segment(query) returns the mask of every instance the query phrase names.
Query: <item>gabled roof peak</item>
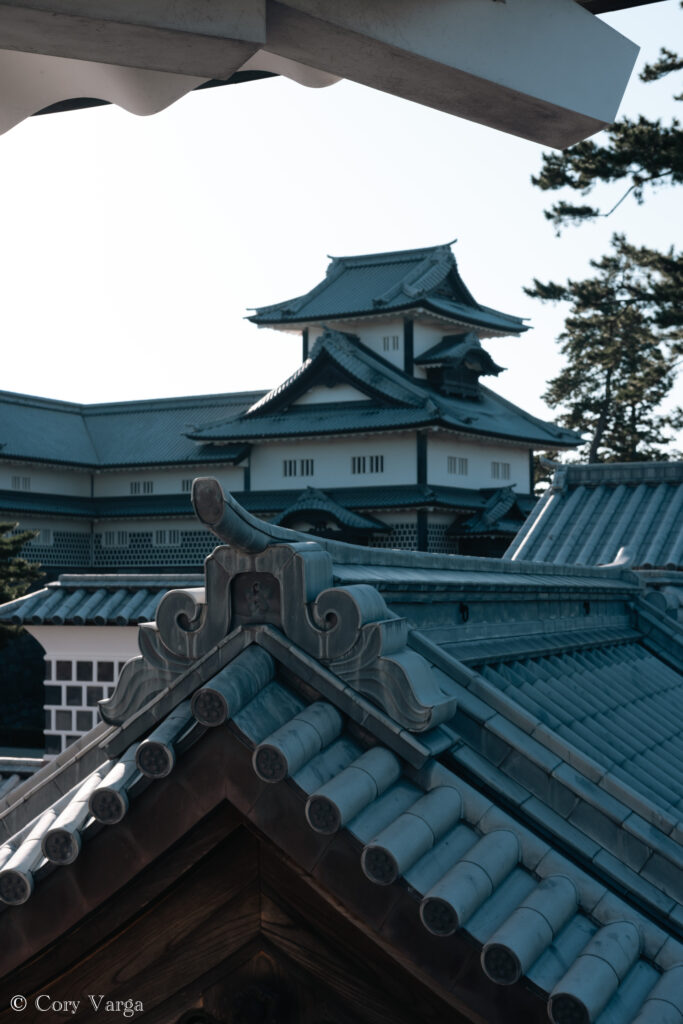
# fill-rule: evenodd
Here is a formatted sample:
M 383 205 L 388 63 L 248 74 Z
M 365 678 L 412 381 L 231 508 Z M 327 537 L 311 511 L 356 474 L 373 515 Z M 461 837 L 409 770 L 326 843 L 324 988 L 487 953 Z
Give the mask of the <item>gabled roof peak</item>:
M 306 360 L 297 371 L 280 385 L 262 397 L 247 410 L 244 416 L 260 414 L 279 405 L 287 392 L 292 400 L 299 394 L 299 387 L 306 389 L 312 382 L 312 375 L 323 360 L 333 364 L 338 371 L 359 387 L 368 390 L 368 397 L 381 397 L 386 401 L 412 407 L 426 407 L 430 401 L 429 395 L 408 377 L 365 348 L 356 335 L 325 328 L 324 333 L 317 338 Z
M 434 316 L 466 329 L 470 326 L 477 328 L 481 336 L 518 334 L 527 329 L 521 319 L 486 307 L 476 301 L 462 280 L 450 244 L 388 252 L 332 257 L 324 278 L 307 293 L 272 305 L 256 308 L 248 319 L 258 324 L 276 326 L 337 321 L 344 318 L 357 319 L 389 312 Z
M 333 256 L 328 254 L 327 258 L 332 261 L 329 270 L 337 263 L 344 263 L 350 266 L 370 266 L 395 262 L 395 263 L 447 254 L 455 261 L 450 248 L 457 240 L 450 242 L 437 245 L 410 249 L 352 255 L 348 256 Z

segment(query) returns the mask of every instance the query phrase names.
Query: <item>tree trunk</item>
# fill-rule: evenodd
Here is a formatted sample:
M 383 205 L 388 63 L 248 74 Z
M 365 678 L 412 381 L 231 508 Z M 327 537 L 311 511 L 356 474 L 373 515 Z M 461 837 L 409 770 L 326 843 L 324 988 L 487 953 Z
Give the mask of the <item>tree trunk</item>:
M 612 371 L 610 367 L 606 373 L 604 394 L 603 401 L 599 417 L 592 440 L 590 445 L 588 463 L 598 463 L 598 458 L 597 453 L 606 429 L 611 405 L 611 381 Z

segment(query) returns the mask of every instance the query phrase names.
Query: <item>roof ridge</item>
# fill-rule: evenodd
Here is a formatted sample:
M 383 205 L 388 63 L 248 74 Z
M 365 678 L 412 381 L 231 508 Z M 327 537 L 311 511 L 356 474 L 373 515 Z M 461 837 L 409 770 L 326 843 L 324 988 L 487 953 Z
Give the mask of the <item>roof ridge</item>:
M 328 259 L 335 261 L 341 261 L 346 262 L 353 261 L 389 261 L 391 257 L 395 257 L 395 262 L 400 262 L 407 257 L 411 257 L 415 258 L 420 254 L 433 254 L 442 250 L 451 252 L 451 247 L 458 239 L 454 239 L 452 242 L 442 243 L 436 245 L 405 249 L 403 250 L 390 250 L 381 252 L 354 254 L 346 256 L 333 256 L 328 253 Z M 367 265 L 373 265 L 371 262 Z
M 83 403 L 13 391 L 0 390 L 0 403 L 10 403 L 25 406 L 50 409 L 84 417 L 95 416 L 112 411 L 134 408 L 136 412 L 147 411 L 153 412 L 160 407 L 171 408 L 175 406 L 193 405 L 199 402 L 234 400 L 264 394 L 264 389 L 251 389 L 243 391 L 176 396 L 164 396 L 153 398 L 118 400 L 106 402 Z

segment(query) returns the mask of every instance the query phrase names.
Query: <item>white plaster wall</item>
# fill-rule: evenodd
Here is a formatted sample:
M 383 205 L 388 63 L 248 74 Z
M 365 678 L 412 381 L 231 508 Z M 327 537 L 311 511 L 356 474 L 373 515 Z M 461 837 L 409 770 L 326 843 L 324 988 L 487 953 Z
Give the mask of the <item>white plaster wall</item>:
M 59 469 L 51 469 L 24 464 L 4 462 L 0 466 L 0 489 L 15 490 L 19 494 L 29 492 L 44 493 L 55 493 L 64 495 L 89 496 L 91 485 L 91 474 L 86 471 Z M 12 479 L 15 475 L 24 478 L 30 478 L 30 485 L 28 489 L 22 487 L 18 488 L 12 488 Z
M 137 626 L 94 626 L 45 625 L 41 626 L 26 626 L 27 630 L 44 649 L 46 660 L 83 660 L 124 662 L 139 655 Z M 54 678 L 50 682 L 55 682 Z
M 529 493 L 529 472 L 528 449 L 483 442 L 455 437 L 428 435 L 427 460 L 428 483 L 474 489 L 515 485 L 518 493 Z M 448 473 L 448 456 L 464 457 L 468 459 L 468 475 Z M 491 464 L 494 461 L 510 463 L 510 478 L 506 480 L 492 478 Z
M 374 353 L 382 357 L 397 368 L 402 370 L 404 366 L 404 327 L 402 317 L 394 320 L 378 321 L 369 321 L 356 329 L 362 343 Z M 385 351 L 383 345 L 383 337 L 398 336 L 399 350 L 394 350 L 391 346 L 391 340 L 389 350 Z
M 357 335 L 366 347 L 400 369 L 404 367 L 403 319 L 399 317 L 390 319 L 326 321 L 326 326 L 344 332 Z M 309 352 L 317 338 L 323 334 L 322 324 L 309 324 Z M 383 346 L 383 337 L 390 337 L 398 335 L 399 347 L 395 352 L 392 348 L 385 352 Z
M 277 443 L 259 446 L 251 451 L 251 486 L 252 490 L 271 489 L 289 489 L 299 492 L 309 485 L 320 489 L 351 486 L 366 487 L 394 484 L 416 484 L 416 441 L 414 433 L 402 435 L 377 435 L 371 438 L 331 438 L 327 440 Z M 384 455 L 384 473 L 351 474 L 351 458 L 356 455 Z M 283 460 L 290 459 L 300 460 L 306 458 L 314 458 L 314 475 L 310 476 L 285 477 L 283 473 Z
M 77 738 L 88 732 L 100 722 L 97 700 L 112 697 L 123 664 L 140 653 L 137 644 L 138 630 L 136 626 L 28 626 L 28 631 L 37 639 L 45 652 L 45 685 L 51 689 L 44 691 L 45 735 L 46 754 L 48 758 L 56 756 Z M 88 663 L 91 680 L 78 679 L 78 662 Z M 66 679 L 57 677 L 63 662 L 67 663 Z M 113 679 L 100 679 L 104 668 Z
M 154 494 L 174 494 L 187 493 L 189 503 L 189 492 L 183 492 L 182 481 L 204 475 L 215 476 L 229 490 L 243 490 L 244 471 L 242 466 L 211 466 L 199 467 L 195 466 L 163 470 L 154 469 L 144 470 L 126 470 L 96 473 L 94 477 L 94 497 L 102 497 L 131 495 L 130 485 L 132 481 L 152 481 Z M 145 497 L 142 491 L 134 497 Z
M 454 325 L 450 325 L 444 322 L 441 326 L 426 325 L 416 320 L 414 324 L 413 335 L 413 340 L 414 358 L 416 358 L 440 342 L 445 335 L 460 333 L 461 329 Z M 421 368 L 416 368 L 416 375 L 425 376 L 425 371 Z
M 311 405 L 335 402 L 360 401 L 368 401 L 368 396 L 352 386 L 344 384 L 338 384 L 333 387 L 318 386 L 312 387 L 292 404 L 297 405 Z

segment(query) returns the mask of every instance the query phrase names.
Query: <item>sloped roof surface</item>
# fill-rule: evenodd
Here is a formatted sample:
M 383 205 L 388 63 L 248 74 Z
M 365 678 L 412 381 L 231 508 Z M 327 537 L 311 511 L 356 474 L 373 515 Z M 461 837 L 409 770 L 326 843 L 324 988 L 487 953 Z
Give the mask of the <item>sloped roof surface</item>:
M 456 366 L 463 362 L 467 355 L 474 353 L 477 361 L 482 368 L 481 373 L 495 375 L 501 372 L 503 368 L 497 365 L 489 354 L 481 345 L 478 336 L 472 332 L 464 334 L 447 336 L 414 360 L 417 365 L 434 365 L 451 364 Z
M 671 711 L 683 706 L 683 682 L 679 673 L 636 642 L 625 642 L 597 648 L 481 666 L 483 676 L 576 747 L 608 768 L 611 774 L 654 800 L 669 811 L 683 818 L 683 773 L 678 769 L 683 762 L 683 736 L 680 731 L 680 715 Z
M 517 503 L 517 499 L 512 487 L 498 488 L 489 496 L 483 509 L 460 524 L 458 524 L 460 528 L 473 533 L 482 533 L 488 531 L 494 526 L 500 529 L 507 523 L 514 521 L 512 516 L 506 518 L 515 507 Z
M 375 355 L 352 336 L 328 330 L 316 342 L 307 361 L 284 383 L 264 396 L 248 410 L 228 420 L 220 421 L 192 432 L 189 436 L 198 441 L 245 441 L 263 437 L 309 436 L 438 424 L 463 432 L 512 438 L 554 445 L 576 445 L 580 440 L 575 433 L 536 418 L 484 387 L 480 387 L 480 400 L 475 402 L 443 395 L 427 383 L 397 369 Z M 338 367 L 357 388 L 368 395 L 368 401 L 298 405 L 292 404 L 303 391 L 313 386 L 330 366 Z
M 0 453 L 7 458 L 30 459 L 76 465 L 109 466 L 212 461 L 218 456 L 215 450 L 204 451 L 185 436 L 191 428 L 246 409 L 261 396 L 262 392 L 251 392 L 141 401 L 84 405 L 0 391 Z M 231 453 L 224 451 L 221 458 L 229 459 Z
M 419 308 L 424 308 L 460 323 L 475 326 L 483 333 L 498 334 L 518 334 L 528 329 L 521 319 L 481 305 L 475 301 L 461 279 L 449 244 L 427 248 L 356 256 L 332 258 L 325 279 L 305 295 L 273 305 L 257 309 L 249 319 L 261 325 L 274 325 L 348 317 Z
M 538 502 L 529 518 L 505 554 L 506 559 L 530 558 L 546 562 L 584 564 L 606 564 L 615 560 L 622 548 L 632 567 L 683 569 L 683 463 L 646 463 L 567 466 L 556 470 L 552 485 Z
M 11 491 L 0 491 L 0 513 L 4 511 L 9 518 L 19 512 L 38 515 L 47 514 L 80 517 L 115 518 L 132 516 L 138 518 L 166 516 L 187 517 L 192 508 L 187 493 L 93 498 Z M 327 493 L 331 499 L 346 508 L 359 510 L 370 509 L 378 510 L 430 505 L 458 509 L 478 509 L 485 505 L 489 495 L 474 489 L 418 485 L 382 485 L 371 487 L 328 488 Z M 249 511 L 265 514 L 279 513 L 291 504 L 292 490 L 278 490 L 241 492 L 240 500 Z M 534 498 L 529 495 L 519 495 L 516 500 L 526 513 L 534 505 Z M 214 461 L 221 461 L 219 453 Z M 223 449 L 218 447 L 215 452 L 220 453 Z
M 45 763 L 42 756 L 25 756 L 16 751 L 11 752 L 0 753 L 0 801 L 5 799 L 9 794 L 39 770 Z
M 308 487 L 298 496 L 296 500 L 281 513 L 273 519 L 274 523 L 279 524 L 289 517 L 314 512 L 321 512 L 332 517 L 339 523 L 352 529 L 366 531 L 387 530 L 387 525 L 367 516 L 363 516 L 340 504 L 324 492 L 314 488 Z
M 376 511 L 426 506 L 457 510 L 482 509 L 489 499 L 489 489 L 481 490 L 420 485 L 384 485 L 372 487 L 328 488 L 325 493 L 337 503 L 348 509 Z M 238 499 L 249 512 L 269 514 L 284 509 L 291 498 L 291 491 L 253 491 L 240 494 Z M 532 495 L 518 495 L 516 500 L 525 515 L 535 503 Z
M 28 625 L 106 625 L 129 626 L 152 620 L 162 597 L 170 590 L 182 587 L 201 586 L 204 577 L 191 574 L 101 574 L 81 575 L 63 574 L 58 580 L 35 592 L 0 606 L 0 622 L 15 626 Z
M 195 510 L 225 544 L 207 565 L 205 590 L 176 593 L 153 628 L 141 626 L 142 660 L 125 670 L 115 696 L 102 705 L 108 721 L 37 776 L 33 791 L 0 807 L 0 900 L 16 906 L 39 896 L 43 875 L 88 853 L 88 839 L 102 821 L 115 827 L 145 785 L 183 767 L 184 752 L 212 731 L 253 770 L 242 794 L 228 766 L 231 799 L 245 816 L 258 815 L 260 793 L 276 783 L 298 793 L 297 813 L 282 822 L 272 810 L 256 820 L 295 860 L 301 830 L 330 850 L 341 832 L 352 838 L 364 879 L 377 886 L 397 885 L 414 903 L 413 924 L 445 942 L 457 930 L 480 950 L 482 969 L 495 985 L 523 984 L 541 994 L 553 1023 L 657 1024 L 683 1014 L 683 778 L 678 770 L 683 719 L 682 630 L 655 614 L 634 572 L 618 567 L 600 569 L 363 548 L 310 537 L 253 518 L 209 480 L 195 481 Z M 269 572 L 278 583 L 274 605 L 266 582 Z
M 304 829 L 332 842 L 341 822 L 358 844 L 361 869 L 376 886 L 407 883 L 420 910 L 419 928 L 444 939 L 461 927 L 482 950 L 483 969 L 494 983 L 507 986 L 522 974 L 547 998 L 552 1020 L 564 1024 L 560 995 L 574 1012 L 591 1002 L 591 987 L 579 978 L 584 968 L 591 974 L 606 963 L 609 977 L 605 1005 L 613 994 L 619 1021 L 630 1024 L 640 1012 L 656 1014 L 669 1004 L 683 1010 L 682 968 L 677 962 L 683 947 L 664 936 L 625 901 L 610 895 L 587 875 L 455 773 L 432 762 L 415 771 L 385 743 L 369 749 L 358 742 L 335 707 L 324 700 L 311 704 L 277 678 L 273 663 L 263 651 L 252 648 L 236 659 L 258 677 L 257 690 L 244 672 L 235 676 L 240 709 L 234 714 L 230 730 L 254 752 L 253 769 L 262 788 L 289 778 L 307 800 L 305 818 L 287 823 L 290 832 Z M 182 769 L 184 751 L 204 735 L 211 696 L 204 701 L 184 702 L 141 744 L 131 744 L 115 762 L 106 762 L 89 773 L 11 843 L 0 847 L 0 900 L 20 906 L 47 872 L 87 854 L 87 840 L 103 823 L 114 829 L 145 785 Z M 527 962 L 529 915 L 548 919 L 542 938 L 534 940 L 531 964 Z M 206 695 L 216 692 L 208 680 Z M 311 748 L 312 726 L 317 740 Z

